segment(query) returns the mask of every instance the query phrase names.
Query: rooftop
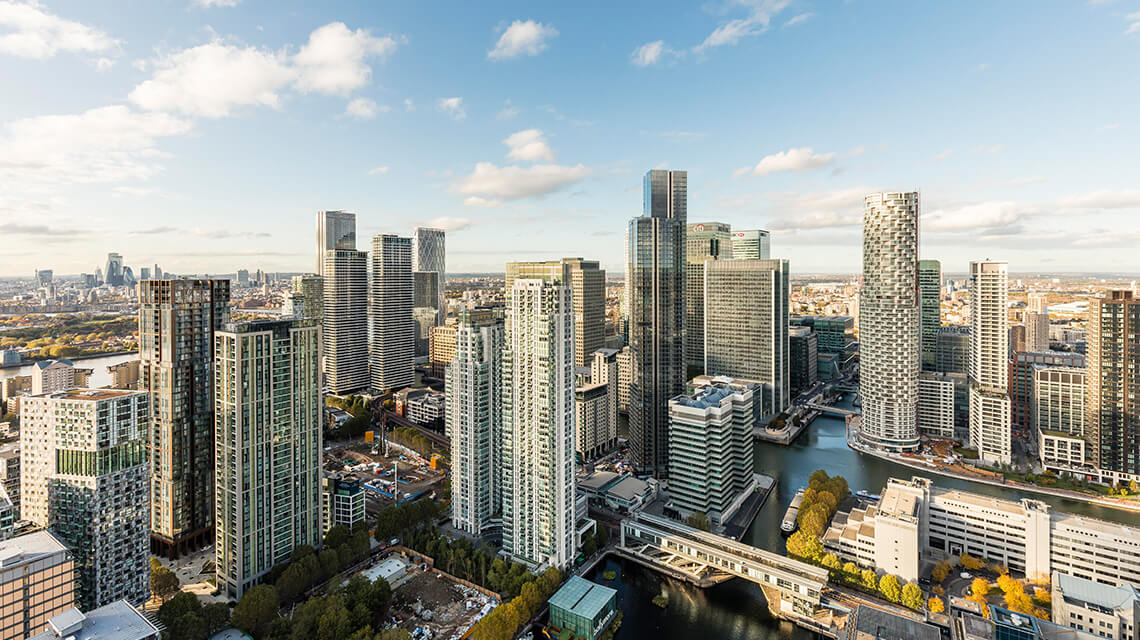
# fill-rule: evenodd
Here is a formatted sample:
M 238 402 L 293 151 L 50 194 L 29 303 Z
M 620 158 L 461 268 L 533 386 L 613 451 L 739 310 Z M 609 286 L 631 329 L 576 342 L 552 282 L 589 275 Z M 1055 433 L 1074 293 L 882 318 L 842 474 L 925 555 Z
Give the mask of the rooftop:
M 80 400 L 97 401 L 110 399 L 132 395 L 145 394 L 148 392 L 135 390 L 101 389 L 94 389 L 76 388 L 70 390 L 55 392 L 32 397 L 71 400 Z
M 1083 602 L 1114 610 L 1120 610 L 1130 607 L 1140 598 L 1140 594 L 1134 586 L 1129 584 L 1114 587 L 1094 581 L 1062 573 L 1054 573 L 1054 579 L 1063 596 L 1067 599 L 1072 599 Z
M 616 590 L 596 584 L 575 575 L 570 578 L 548 601 L 551 607 L 556 607 L 585 618 L 592 619 L 605 607 L 610 600 L 616 597 Z
M 85 614 L 74 608 L 57 615 L 49 620 L 48 630 L 32 637 L 31 640 L 52 640 L 63 638 L 78 640 L 146 640 L 159 637 L 159 629 L 137 610 L 125 601 L 121 600 L 106 605 Z
M 913 493 L 901 490 L 898 486 L 889 483 L 878 504 L 877 513 L 882 515 L 916 517 L 918 513 L 918 497 Z
M 66 551 L 67 547 L 48 531 L 36 531 L 0 542 L 0 569 L 7 568 L 14 564 L 26 561 L 43 555 Z
M 941 635 L 937 627 L 877 609 L 861 605 L 856 608 L 854 617 L 852 633 L 847 636 L 853 640 L 940 640 Z

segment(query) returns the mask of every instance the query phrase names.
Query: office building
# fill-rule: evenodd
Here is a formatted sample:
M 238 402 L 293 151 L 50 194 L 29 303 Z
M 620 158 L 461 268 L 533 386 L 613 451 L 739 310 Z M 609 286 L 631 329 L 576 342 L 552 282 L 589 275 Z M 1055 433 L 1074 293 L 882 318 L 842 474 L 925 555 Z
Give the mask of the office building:
M 342 251 L 353 251 L 357 250 L 356 237 L 356 218 L 355 214 L 342 211 L 318 211 L 316 215 L 316 274 L 322 276 L 326 276 L 328 267 L 327 252 L 331 250 Z
M 748 379 L 760 384 L 755 400 L 763 416 L 775 416 L 790 405 L 790 371 L 788 310 L 789 288 L 788 260 L 733 260 L 706 261 L 704 267 L 705 282 L 704 369 L 708 375 Z
M 770 259 L 770 233 L 765 230 L 739 230 L 731 233 L 731 250 L 733 259 L 752 260 L 765 260 Z
M 544 279 L 518 278 L 512 285 L 507 304 L 503 358 L 502 429 L 502 477 L 503 551 L 510 557 L 533 567 L 567 567 L 576 553 L 574 447 L 574 320 L 571 289 L 559 278 Z
M 412 270 L 421 273 L 435 273 L 434 279 L 415 279 L 416 299 L 415 307 L 430 307 L 436 310 L 437 314 L 435 325 L 443 325 L 447 316 L 446 291 L 446 254 L 445 231 L 441 229 L 417 227 L 412 237 Z
M 335 526 L 343 526 L 350 530 L 358 523 L 366 519 L 364 488 L 360 479 L 344 472 L 334 472 L 323 478 L 321 486 L 322 536 Z
M 573 637 L 585 640 L 596 640 L 606 633 L 610 625 L 617 616 L 616 590 L 596 584 L 576 575 L 572 576 L 549 600 L 550 624 L 556 628 L 569 631 Z
M 443 323 L 439 309 L 440 301 L 440 274 L 433 271 L 413 271 L 413 320 L 415 328 L 415 356 L 419 358 L 429 355 L 431 329 Z M 413 248 L 413 259 L 416 254 Z
M 969 326 L 948 326 L 939 328 L 936 340 L 936 371 L 946 373 L 966 374 L 968 372 L 970 331 Z
M 7 602 L 0 610 L 0 640 L 24 640 L 46 629 L 50 618 L 73 608 L 77 598 L 75 564 L 66 544 L 48 531 L 37 531 L 0 542 L 0 593 L 7 595 Z
M 67 359 L 39 361 L 33 365 L 31 379 L 31 394 L 38 395 L 68 390 L 76 387 L 76 370 L 72 362 Z
M 617 382 L 617 388 L 618 408 L 619 412 L 628 415 L 629 411 L 630 391 L 630 384 L 632 377 L 632 357 L 630 348 L 626 346 L 617 353 L 616 358 L 618 375 Z
M 124 286 L 123 259 L 119 253 L 109 253 L 107 258 L 104 279 L 105 284 L 109 286 Z
M 936 371 L 937 336 L 941 323 L 940 317 L 941 309 L 941 286 L 942 282 L 941 263 L 936 260 L 918 260 L 918 271 L 919 295 L 920 302 L 921 366 L 923 371 Z
M 371 339 L 372 343 L 370 358 L 371 388 L 376 391 L 397 389 L 414 384 L 415 328 L 412 315 L 413 302 L 412 243 L 410 238 L 381 233 L 372 239 Z
M 273 566 L 288 559 L 294 548 L 303 544 L 318 548 L 323 538 L 321 455 L 323 398 L 320 381 L 320 329 L 312 319 L 283 319 L 230 323 L 215 334 L 215 389 L 217 453 L 217 503 L 215 557 L 218 590 L 236 601 L 251 587 L 260 583 Z
M 451 441 L 451 493 L 453 526 L 474 536 L 488 535 L 501 527 L 502 491 L 502 446 L 503 442 L 502 401 L 503 387 L 502 352 L 505 347 L 503 317 L 483 317 L 467 312 L 460 312 L 458 324 L 450 327 L 453 355 L 446 368 L 446 387 L 445 430 Z
M 846 632 L 841 632 L 840 638 L 844 640 L 942 640 L 943 636 L 938 626 L 906 616 L 897 614 L 873 605 L 858 604 L 848 619 Z
M 732 259 L 733 237 L 730 225 L 718 222 L 688 223 L 686 234 L 684 357 L 688 378 L 704 373 L 704 264 L 707 259 Z
M 368 313 L 368 293 L 367 252 L 343 249 L 328 250 L 325 255 L 323 304 L 324 308 L 323 336 L 324 372 L 327 377 L 327 387 L 332 394 L 341 395 L 365 389 L 369 386 Z
M 981 463 L 1008 465 L 1012 463 L 1011 408 L 1008 387 L 1008 267 L 1006 262 L 976 261 L 970 263 L 970 299 L 971 321 L 969 386 L 970 418 L 970 445 L 977 450 Z
M 323 320 L 324 277 L 317 275 L 306 274 L 293 276 L 291 280 L 292 291 L 302 296 L 301 316 L 315 320 L 320 324 Z
M 1119 474 L 1140 475 L 1140 404 L 1136 403 L 1140 395 L 1140 300 L 1127 290 L 1112 290 L 1089 302 L 1088 320 L 1086 428 L 1093 464 L 1102 470 Z
M 791 391 L 797 393 L 808 389 L 818 381 L 818 336 L 810 327 L 800 326 L 790 326 L 789 331 L 789 378 Z
M 673 505 L 684 517 L 696 512 L 704 512 L 715 526 L 721 527 L 730 519 L 750 492 L 754 473 L 753 444 L 753 429 L 759 413 L 754 404 L 760 392 L 760 385 L 725 377 L 715 377 L 710 384 L 700 385 L 690 394 L 683 394 L 669 400 L 669 494 Z
M 35 270 L 34 275 L 35 287 L 37 288 L 50 287 L 53 282 L 53 271 L 49 269 L 43 270 Z
M 1011 406 L 1011 428 L 1017 433 L 1028 435 L 1033 426 L 1032 406 L 1034 399 L 1034 378 L 1036 369 L 1044 367 L 1061 367 L 1084 368 L 1086 359 L 1084 355 L 1076 352 L 1022 352 L 1014 351 L 1009 360 L 1008 388 Z
M 405 416 L 414 423 L 438 432 L 443 432 L 445 415 L 445 393 L 430 389 L 424 389 L 413 395 L 407 400 Z
M 245 288 L 250 286 L 250 281 L 249 274 L 248 270 L 244 269 L 239 269 L 236 273 L 236 283 L 238 287 Z M 148 279 L 145 276 L 144 279 Z
M 1114 586 L 1054 571 L 1051 582 L 1051 616 L 1054 623 L 1114 640 L 1138 640 L 1140 636 L 1140 593 L 1135 585 L 1129 584 Z
M 1085 436 L 1086 400 L 1085 368 L 1049 367 L 1037 365 L 1033 372 L 1033 393 L 1032 412 L 1033 426 L 1037 433 L 1040 460 L 1045 467 L 1057 471 L 1084 468 L 1089 452 Z
M 855 324 L 854 318 L 847 316 L 797 316 L 789 319 L 790 325 L 799 326 L 805 326 L 811 328 L 818 338 L 818 350 L 820 354 L 846 354 L 853 349 L 855 340 L 853 336 Z
M 917 416 L 917 381 L 920 368 L 920 316 L 918 294 L 918 234 L 919 196 L 917 192 L 870 194 L 865 199 L 863 226 L 863 283 L 859 294 L 860 394 L 863 400 L 862 419 L 859 437 L 866 444 L 876 448 L 899 451 L 915 449 L 918 445 Z
M 920 373 L 918 381 L 918 428 L 920 433 L 929 436 L 953 439 L 955 435 L 955 380 L 949 375 L 936 372 L 925 371 Z
M 149 393 L 150 405 L 149 454 L 152 551 L 174 558 L 212 543 L 214 516 L 213 334 L 230 319 L 230 284 L 227 279 L 145 280 L 139 287 L 139 314 L 140 378 L 138 388 Z
M 72 549 L 78 581 L 78 603 L 85 608 L 94 608 L 122 598 L 140 605 L 149 598 L 149 555 L 147 442 L 150 410 L 147 392 L 103 389 L 66 391 L 26 398 L 21 403 L 21 516 L 39 526 L 48 528 Z
M 611 407 L 609 385 L 590 383 L 578 387 L 575 391 L 575 448 L 578 459 L 582 461 L 590 461 L 599 457 L 614 447 L 617 440 L 616 413 L 611 415 Z
M 572 289 L 575 329 L 575 366 L 589 367 L 593 352 L 605 347 L 605 271 L 599 268 L 599 262 L 573 258 L 564 258 L 559 261 L 535 262 L 511 262 L 506 265 L 505 287 L 508 292 L 516 278 L 537 278 L 548 279 L 559 277 Z
M 152 619 L 124 600 L 118 600 L 85 613 L 76 608 L 65 611 L 50 618 L 46 629 L 28 640 L 160 640 L 161 630 Z
M 441 379 L 445 378 L 445 369 L 456 356 L 457 327 L 451 324 L 432 328 L 429 339 L 429 361 L 430 371 L 433 378 Z
M 664 475 L 668 468 L 668 400 L 683 392 L 685 369 L 683 359 L 685 262 L 684 258 L 687 208 L 687 171 L 651 170 L 645 175 L 643 187 L 643 215 L 630 221 L 627 247 L 630 262 L 627 274 L 630 302 L 629 345 L 630 349 L 629 424 L 631 461 L 637 474 Z
M 1027 498 L 1016 502 L 963 491 L 937 488 L 930 479 L 915 477 L 909 481 L 890 478 L 878 504 L 837 513 L 823 539 L 825 550 L 837 553 L 844 562 L 850 560 L 864 567 L 873 567 L 908 580 L 916 580 L 918 568 L 925 562 L 957 557 L 964 553 L 1003 565 L 1035 582 L 1046 582 L 1054 571 L 1110 585 L 1140 584 L 1140 567 L 1136 550 L 1140 545 L 1140 530 L 1125 525 L 1054 511 L 1044 502 Z

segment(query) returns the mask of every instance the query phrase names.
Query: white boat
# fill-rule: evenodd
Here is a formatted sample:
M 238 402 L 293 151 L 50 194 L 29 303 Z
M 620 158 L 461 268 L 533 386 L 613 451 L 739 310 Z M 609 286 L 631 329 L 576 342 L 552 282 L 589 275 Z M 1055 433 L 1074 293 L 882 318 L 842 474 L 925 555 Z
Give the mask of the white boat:
M 860 490 L 856 492 L 856 496 L 868 500 L 874 501 L 878 501 L 881 499 L 881 495 L 873 494 L 865 490 Z
M 802 487 L 796 494 L 791 502 L 784 515 L 781 525 L 781 530 L 785 535 L 789 535 L 795 531 L 798 526 L 797 521 L 798 511 L 799 507 L 802 502 L 805 490 Z

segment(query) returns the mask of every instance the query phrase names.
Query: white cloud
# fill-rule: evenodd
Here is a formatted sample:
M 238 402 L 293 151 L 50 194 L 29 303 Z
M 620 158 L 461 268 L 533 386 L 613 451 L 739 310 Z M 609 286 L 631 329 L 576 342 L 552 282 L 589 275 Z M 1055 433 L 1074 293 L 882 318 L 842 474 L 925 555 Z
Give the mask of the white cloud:
M 0 27 L 6 27 L 6 33 L 0 34 L 0 52 L 23 58 L 43 60 L 52 57 L 59 52 L 96 53 L 117 52 L 119 43 L 101 30 L 68 20 L 47 12 L 43 5 L 35 0 L 24 2 L 0 1 Z
M 814 16 L 814 14 L 810 12 L 805 12 L 807 13 L 802 13 L 795 16 L 786 21 L 783 26 L 788 27 L 804 22 Z
M 756 166 L 751 169 L 751 176 L 762 176 L 781 171 L 803 171 L 822 167 L 830 164 L 834 157 L 835 153 L 814 154 L 812 148 L 794 148 L 764 157 Z M 734 171 L 734 177 L 740 177 L 749 173 L 747 167 Z
M 383 57 L 395 50 L 397 43 L 391 36 L 373 37 L 367 29 L 350 30 L 344 23 L 336 22 L 318 28 L 311 33 L 309 40 L 293 58 L 297 73 L 296 88 L 303 92 L 344 95 L 367 84 L 372 70 L 365 62 L 366 57 Z
M 447 232 L 456 232 L 468 228 L 472 224 L 470 220 L 466 218 L 448 217 L 438 217 L 428 221 L 427 226 L 434 228 L 442 229 Z
M 780 218 L 769 221 L 768 228 L 774 231 L 787 232 L 857 226 L 861 224 L 863 198 L 876 190 L 872 187 L 860 186 L 851 188 L 816 193 L 776 194 L 772 209 L 797 212 L 794 217 Z M 746 202 L 750 205 L 755 202 L 755 198 L 749 197 L 739 204 Z
M 554 27 L 530 20 L 525 21 L 515 20 L 503 33 L 494 48 L 488 52 L 487 57 L 492 60 L 505 60 L 524 55 L 534 56 L 540 53 L 548 47 L 548 41 L 558 35 L 558 31 Z
M 694 47 L 694 51 L 699 53 L 713 47 L 737 44 L 742 38 L 758 35 L 767 30 L 773 17 L 786 8 L 790 0 L 731 0 L 730 5 L 745 8 L 748 15 L 744 18 L 733 19 L 719 25 L 701 44 Z
M 1130 23 L 1128 28 L 1126 29 L 1125 34 L 1140 33 L 1140 11 L 1127 15 L 1126 19 Z
M 359 119 L 369 119 L 374 117 L 381 108 L 373 100 L 366 98 L 357 98 L 350 101 L 346 107 L 346 114 Z
M 481 208 L 491 208 L 499 206 L 503 203 L 497 200 L 491 200 L 476 196 L 470 196 L 464 200 L 464 205 L 467 206 Z
M 591 173 L 591 169 L 580 164 L 576 166 L 538 165 L 525 168 L 514 166 L 500 167 L 488 162 L 479 162 L 472 174 L 458 179 L 452 184 L 452 190 L 464 195 L 477 196 L 485 201 L 496 200 L 507 201 L 546 195 L 564 188 L 581 180 Z
M 1140 189 L 1132 189 L 1130 190 L 1102 190 L 1078 196 L 1074 196 L 1062 199 L 1057 204 L 1059 208 L 1074 210 L 1103 209 L 1140 209 Z
M 951 232 L 1007 228 L 1021 221 L 1031 213 L 1030 209 L 1015 202 L 1005 201 L 990 201 L 971 204 L 949 209 L 939 208 L 924 214 L 921 220 L 922 228 L 931 232 L 946 231 Z
M 238 5 L 238 0 L 193 0 L 194 5 L 205 8 L 216 7 L 234 7 Z
M 450 98 L 440 98 L 437 104 L 438 110 L 448 115 L 455 120 L 462 120 L 466 118 L 466 112 L 463 103 L 462 97 L 452 97 Z
M 378 166 L 368 171 L 368 175 L 383 175 L 388 173 L 390 168 L 387 166 Z
M 631 62 L 636 66 L 643 67 L 653 65 L 661 61 L 665 55 L 675 53 L 661 40 L 647 43 L 635 49 L 631 55 Z
M 532 162 L 544 161 L 552 162 L 556 159 L 553 151 L 548 145 L 542 132 L 537 129 L 529 129 L 514 133 L 502 142 L 509 147 L 508 158 L 519 161 Z

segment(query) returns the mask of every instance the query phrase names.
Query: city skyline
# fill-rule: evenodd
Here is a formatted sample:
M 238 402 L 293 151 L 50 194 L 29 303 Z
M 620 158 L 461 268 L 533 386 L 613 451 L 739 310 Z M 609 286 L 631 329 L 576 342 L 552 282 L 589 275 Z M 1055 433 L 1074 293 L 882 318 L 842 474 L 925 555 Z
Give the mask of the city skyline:
M 771 230 L 773 245 L 803 273 L 857 273 L 861 198 L 865 193 L 921 187 L 924 205 L 922 257 L 938 258 L 950 274 L 983 256 L 1007 260 L 1019 271 L 1108 271 L 1127 260 L 1138 235 L 1126 225 L 1140 203 L 1126 167 L 1140 135 L 1129 111 L 1138 88 L 1113 79 L 1126 76 L 1140 33 L 1119 2 L 1039 8 L 1040 25 L 1026 25 L 1013 5 L 865 7 L 758 1 L 673 9 L 667 19 L 619 9 L 604 26 L 566 7 L 503 6 L 494 11 L 458 5 L 441 21 L 429 7 L 402 7 L 380 15 L 366 7 L 287 7 L 267 22 L 249 2 L 226 6 L 147 6 L 127 16 L 103 15 L 80 2 L 6 3 L 0 13 L 0 29 L 18 35 L 0 47 L 5 81 L 18 98 L 1 105 L 0 229 L 8 239 L 2 276 L 22 276 L 42 267 L 64 274 L 91 272 L 114 251 L 129 265 L 161 264 L 174 274 L 228 272 L 241 267 L 294 272 L 309 271 L 313 211 L 341 208 L 359 215 L 361 239 L 429 224 L 449 231 L 450 273 L 497 272 L 505 262 L 586 254 L 614 275 L 622 272 L 622 223 L 639 210 L 636 175 L 664 164 L 691 172 L 691 220 Z M 667 111 L 650 109 L 670 75 L 689 79 L 692 88 Z M 883 102 L 881 89 L 902 76 L 908 83 L 907 100 Z M 1068 78 L 1081 68 L 1098 68 L 1077 95 L 1065 90 Z M 244 78 L 233 86 L 194 81 L 220 72 Z M 892 31 L 890 41 L 865 40 L 870 29 Z M 334 157 L 309 152 L 328 145 L 342 150 Z M 970 107 L 979 92 L 987 96 L 985 112 Z M 67 93 L 40 85 L 49 73 Z

